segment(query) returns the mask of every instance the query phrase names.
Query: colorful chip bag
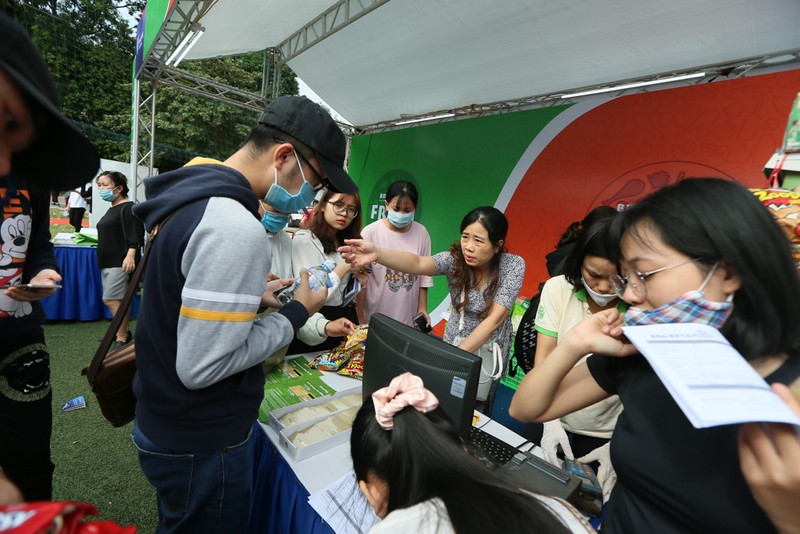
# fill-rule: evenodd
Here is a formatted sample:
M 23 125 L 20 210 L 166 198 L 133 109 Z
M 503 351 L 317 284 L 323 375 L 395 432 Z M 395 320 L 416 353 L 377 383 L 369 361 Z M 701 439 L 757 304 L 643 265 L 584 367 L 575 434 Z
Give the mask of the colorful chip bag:
M 354 349 L 353 353 L 346 365 L 337 371 L 340 375 L 349 376 L 360 380 L 363 378 L 364 360 L 365 349 L 362 345 L 361 347 Z

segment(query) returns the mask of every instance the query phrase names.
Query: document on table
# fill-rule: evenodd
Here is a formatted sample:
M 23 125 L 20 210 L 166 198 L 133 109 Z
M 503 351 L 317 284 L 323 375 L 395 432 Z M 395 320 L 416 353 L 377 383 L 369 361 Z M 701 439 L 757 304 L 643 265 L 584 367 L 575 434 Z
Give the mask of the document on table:
M 800 426 L 800 421 L 738 352 L 717 330 L 710 326 L 687 323 L 623 327 L 624 333 L 648 361 L 673 398 L 695 428 L 702 428 L 747 422 L 771 422 L 788 423 Z
M 337 534 L 363 534 L 369 531 L 372 526 L 379 521 L 373 510 L 359 489 L 354 472 L 351 470 L 342 477 L 324 489 L 309 496 L 309 503 Z

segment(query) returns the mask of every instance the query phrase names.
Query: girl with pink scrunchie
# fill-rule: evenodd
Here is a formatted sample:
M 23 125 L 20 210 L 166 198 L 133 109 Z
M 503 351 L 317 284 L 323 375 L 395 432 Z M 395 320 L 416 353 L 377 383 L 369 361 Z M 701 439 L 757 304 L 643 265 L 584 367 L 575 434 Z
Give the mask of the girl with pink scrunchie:
M 409 372 L 394 378 L 389 385 L 377 391 L 364 402 L 355 419 L 351 437 L 351 453 L 354 469 L 361 490 L 381 520 L 369 533 L 408 532 L 419 534 L 474 532 L 538 532 L 547 533 L 594 532 L 577 511 L 563 500 L 542 496 L 513 486 L 490 471 L 467 453 L 451 422 L 438 407 L 439 401 L 433 393 L 425 388 L 421 379 Z

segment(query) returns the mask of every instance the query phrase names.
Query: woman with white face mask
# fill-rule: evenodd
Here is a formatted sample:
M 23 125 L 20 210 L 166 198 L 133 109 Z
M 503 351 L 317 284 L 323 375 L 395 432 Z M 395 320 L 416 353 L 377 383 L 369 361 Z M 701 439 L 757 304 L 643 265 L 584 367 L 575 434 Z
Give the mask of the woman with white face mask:
M 617 393 L 625 406 L 612 438 L 611 455 L 618 477 L 603 522 L 603 532 L 775 532 L 794 532 L 800 522 L 799 485 L 789 466 L 781 471 L 785 488 L 770 492 L 769 482 L 751 462 L 745 462 L 745 478 L 740 471 L 739 446 L 746 460 L 763 447 L 748 451 L 747 442 L 762 425 L 746 425 L 745 440 L 738 442 L 739 427 L 732 425 L 701 429 L 694 428 L 648 363 L 622 333 L 622 325 L 643 325 L 676 322 L 700 323 L 715 327 L 767 383 L 784 383 L 796 392 L 800 386 L 800 283 L 787 241 L 769 211 L 746 189 L 732 181 L 717 179 L 688 179 L 658 191 L 624 211 L 611 224 L 612 243 L 618 243 L 621 276 L 612 276 L 615 292 L 631 305 L 626 314 L 610 309 L 587 318 L 573 328 L 555 350 L 523 380 L 510 405 L 509 414 L 522 421 L 551 420 Z M 588 352 L 595 353 L 586 362 L 575 365 Z M 725 206 L 710 212 L 709 206 Z
M 427 292 L 434 282 L 430 276 L 397 271 L 379 264 L 375 264 L 366 286 L 363 299 L 363 308 L 360 314 L 364 322 L 368 322 L 372 314 L 380 313 L 413 327 L 412 318 L 419 313 L 423 314 L 428 324 L 430 324 L 427 308 Z M 429 233 L 424 226 L 414 220 L 418 204 L 418 191 L 410 181 L 396 181 L 388 187 L 385 197 L 386 217 L 370 224 L 362 230 L 362 238 L 381 247 L 408 252 L 421 256 L 431 256 L 431 241 Z
M 608 249 L 608 229 L 612 218 L 599 220 L 584 230 L 563 262 L 563 274 L 549 279 L 544 285 L 535 321 L 535 328 L 538 334 L 534 366 L 540 366 L 574 326 L 588 316 L 609 309 L 618 309 L 624 313 L 626 306 L 614 293 L 608 278 L 619 273 Z M 613 483 L 613 470 L 603 448 L 610 439 L 622 408 L 619 399 L 616 395 L 556 420 L 545 422 L 541 444 L 549 461 L 560 467 L 561 461 L 557 455 L 558 446 L 569 459 L 581 458 L 596 451 L 590 458 L 600 463 L 600 472 L 608 489 Z M 589 357 L 588 352 L 581 361 Z
M 133 203 L 128 197 L 129 190 L 126 176 L 116 171 L 107 171 L 100 174 L 96 181 L 100 198 L 104 201 L 110 203 L 110 207 L 97 224 L 98 235 L 97 258 L 102 277 L 103 301 L 113 316 L 117 313 L 126 292 L 129 278 L 138 263 L 144 243 L 144 224 L 132 214 Z M 128 311 L 116 335 L 115 349 L 132 340 L 132 334 L 128 329 Z

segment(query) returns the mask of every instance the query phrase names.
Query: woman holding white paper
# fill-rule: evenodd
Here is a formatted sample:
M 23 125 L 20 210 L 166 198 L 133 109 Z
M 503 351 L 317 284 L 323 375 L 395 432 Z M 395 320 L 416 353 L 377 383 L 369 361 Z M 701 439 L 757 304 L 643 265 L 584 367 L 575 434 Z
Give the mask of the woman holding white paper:
M 611 276 L 616 292 L 632 306 L 624 315 L 613 309 L 595 314 L 575 326 L 547 359 L 526 376 L 511 403 L 510 415 L 524 421 L 548 421 L 618 393 L 625 407 L 612 437 L 611 456 L 618 476 L 603 526 L 603 532 L 769 532 L 774 528 L 753 497 L 739 469 L 736 425 L 695 430 L 647 363 L 624 336 L 620 326 L 681 322 L 703 323 L 716 327 L 766 381 L 800 385 L 800 283 L 786 240 L 769 212 L 744 188 L 732 182 L 718 179 L 689 179 L 656 192 L 621 214 L 611 227 L 620 248 L 621 276 Z M 596 354 L 579 366 L 572 367 L 586 352 Z M 726 207 L 709 214 L 711 203 Z

